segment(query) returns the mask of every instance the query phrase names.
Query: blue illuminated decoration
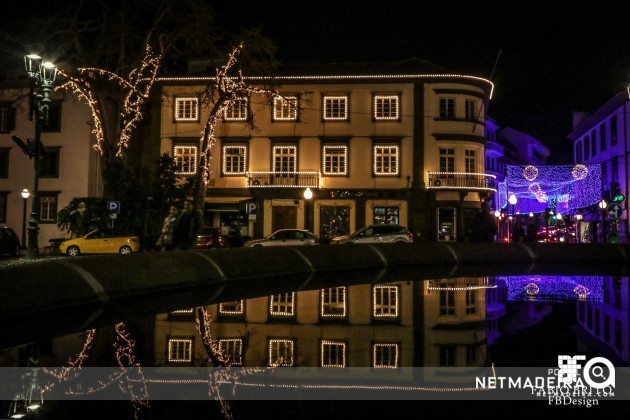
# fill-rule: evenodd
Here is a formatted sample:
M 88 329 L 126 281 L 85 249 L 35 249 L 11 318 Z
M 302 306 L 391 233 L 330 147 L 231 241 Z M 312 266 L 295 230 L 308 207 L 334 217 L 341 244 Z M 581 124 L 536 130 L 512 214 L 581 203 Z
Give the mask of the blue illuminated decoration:
M 504 282 L 507 288 L 508 293 L 507 297 L 508 301 L 530 301 L 557 302 L 571 300 L 580 300 L 598 302 L 603 302 L 603 292 L 604 276 L 502 276 L 494 278 L 496 283 Z
M 505 181 L 499 183 L 496 198 L 497 208 L 507 205 L 507 199 L 511 194 L 515 194 L 517 198 L 515 213 L 542 213 L 551 206 L 552 200 L 557 204 L 556 213 L 572 213 L 576 210 L 597 204 L 602 199 L 601 170 L 600 164 L 579 164 L 575 165 L 547 165 L 543 166 L 523 165 L 507 165 Z

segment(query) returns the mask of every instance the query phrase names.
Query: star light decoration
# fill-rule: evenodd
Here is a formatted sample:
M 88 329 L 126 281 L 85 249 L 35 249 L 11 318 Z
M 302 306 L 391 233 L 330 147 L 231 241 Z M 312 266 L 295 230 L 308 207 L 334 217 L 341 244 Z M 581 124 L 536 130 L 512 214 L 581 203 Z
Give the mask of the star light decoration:
M 117 157 L 121 157 L 128 147 L 131 136 L 138 123 L 143 117 L 143 109 L 150 98 L 150 93 L 161 65 L 162 56 L 156 53 L 147 45 L 145 49 L 144 57 L 139 65 L 131 70 L 127 78 L 122 77 L 112 72 L 97 68 L 77 68 L 78 77 L 74 77 L 59 69 L 59 73 L 67 78 L 65 82 L 56 87 L 56 90 L 66 90 L 70 91 L 87 104 L 91 111 L 94 127 L 92 131 L 96 138 L 96 143 L 94 147 L 102 156 L 113 151 Z M 108 114 L 109 104 L 111 97 L 106 98 L 100 87 L 103 81 L 114 82 L 113 90 L 124 93 L 119 103 L 115 104 L 113 111 L 119 115 Z M 120 120 L 118 133 L 106 133 L 109 120 Z
M 557 207 L 556 211 L 560 213 L 566 213 L 598 203 L 601 199 L 601 164 L 579 164 L 577 165 L 545 165 L 541 166 L 527 165 L 508 165 L 505 180 L 498 185 L 497 202 L 497 207 L 500 208 L 507 205 L 508 192 L 514 194 L 518 197 L 516 212 L 521 213 L 539 213 L 544 212 L 546 207 L 551 207 L 550 203 L 552 199 L 556 201 Z

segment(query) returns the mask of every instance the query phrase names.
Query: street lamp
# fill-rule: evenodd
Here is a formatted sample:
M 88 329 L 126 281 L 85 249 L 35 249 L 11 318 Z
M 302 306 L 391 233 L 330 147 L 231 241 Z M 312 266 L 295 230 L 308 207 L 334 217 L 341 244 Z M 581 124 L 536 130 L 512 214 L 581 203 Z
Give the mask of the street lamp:
M 606 235 L 606 208 L 608 204 L 607 203 L 604 199 L 602 199 L 598 206 L 602 211 L 602 235 L 603 241 L 605 244 L 607 240 Z
M 304 228 L 308 230 L 309 228 L 309 201 L 313 198 L 313 194 L 312 190 L 308 187 L 307 187 L 303 194 L 303 196 L 305 200 L 305 215 Z
M 580 227 L 583 216 L 581 213 L 577 213 L 575 216 L 576 220 L 576 241 L 578 244 L 581 240 L 580 239 Z
M 43 62 L 40 56 L 33 54 L 24 56 L 25 67 L 30 83 L 30 99 L 29 103 L 30 119 L 35 118 L 35 136 L 33 140 L 27 139 L 26 143 L 20 138 L 14 135 L 12 138 L 34 163 L 34 179 L 32 193 L 32 207 L 28 230 L 29 236 L 27 258 L 37 258 L 39 254 L 38 238 L 39 226 L 39 211 L 38 184 L 40 168 L 40 160 L 44 149 L 41 143 L 41 133 L 48 120 L 52 89 L 57 75 L 57 68 L 50 62 Z
M 26 228 L 26 213 L 27 201 L 30 195 L 30 193 L 28 189 L 23 189 L 21 193 L 21 195 L 23 199 L 23 214 L 22 235 L 22 248 L 25 249 L 25 240 L 26 234 L 25 236 Z
M 501 241 L 500 226 L 501 213 L 499 210 L 495 210 L 494 214 L 497 221 L 497 242 L 499 242 Z
M 512 212 L 511 210 L 512 215 L 510 218 L 510 228 L 509 226 L 510 232 L 509 231 L 510 242 L 511 242 L 513 238 L 512 237 L 512 231 L 511 233 L 512 227 L 512 221 L 514 218 L 515 210 L 515 206 L 518 200 L 515 194 L 511 194 L 508 199 L 509 204 L 512 206 Z

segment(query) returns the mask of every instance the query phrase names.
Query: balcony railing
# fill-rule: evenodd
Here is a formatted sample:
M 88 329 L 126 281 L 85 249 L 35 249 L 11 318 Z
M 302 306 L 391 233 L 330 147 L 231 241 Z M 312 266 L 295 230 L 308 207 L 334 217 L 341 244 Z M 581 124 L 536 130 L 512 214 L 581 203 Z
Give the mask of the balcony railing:
M 319 171 L 304 171 L 288 172 L 279 171 L 275 172 L 246 172 L 248 188 L 320 188 L 320 181 L 321 177 Z
M 448 189 L 461 190 L 466 189 L 484 191 L 492 191 L 496 192 L 495 181 L 496 175 L 477 173 L 449 172 L 439 172 L 427 171 L 427 189 Z

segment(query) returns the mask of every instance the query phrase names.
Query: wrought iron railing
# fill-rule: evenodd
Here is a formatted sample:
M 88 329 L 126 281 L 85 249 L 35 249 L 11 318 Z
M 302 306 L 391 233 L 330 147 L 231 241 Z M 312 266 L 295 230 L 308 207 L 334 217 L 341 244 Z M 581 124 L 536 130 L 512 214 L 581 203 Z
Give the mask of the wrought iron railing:
M 319 171 L 302 171 L 288 172 L 279 171 L 275 172 L 246 172 L 248 188 L 320 188 L 321 184 L 320 182 L 321 178 Z

